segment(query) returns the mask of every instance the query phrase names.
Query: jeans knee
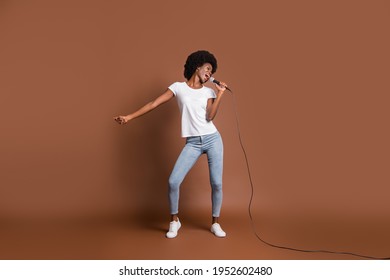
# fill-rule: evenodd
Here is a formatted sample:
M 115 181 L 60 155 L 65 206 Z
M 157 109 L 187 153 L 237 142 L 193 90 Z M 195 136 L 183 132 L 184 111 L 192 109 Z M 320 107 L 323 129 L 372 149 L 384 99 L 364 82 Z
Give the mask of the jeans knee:
M 181 182 L 178 182 L 180 181 L 173 179 L 175 178 L 169 178 L 168 182 L 169 186 L 170 193 L 171 192 L 177 192 L 179 189 Z
M 218 192 L 222 191 L 222 182 L 213 182 L 212 184 L 211 182 L 212 190 L 214 191 L 218 191 Z

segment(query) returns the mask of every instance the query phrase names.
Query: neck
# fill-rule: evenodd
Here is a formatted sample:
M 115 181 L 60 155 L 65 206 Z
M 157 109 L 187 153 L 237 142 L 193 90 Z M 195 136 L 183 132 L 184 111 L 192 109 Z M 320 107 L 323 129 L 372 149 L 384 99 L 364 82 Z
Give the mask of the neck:
M 194 73 L 191 78 L 187 81 L 187 85 L 191 87 L 191 88 L 198 89 L 203 87 L 203 85 L 200 80 L 198 76 Z

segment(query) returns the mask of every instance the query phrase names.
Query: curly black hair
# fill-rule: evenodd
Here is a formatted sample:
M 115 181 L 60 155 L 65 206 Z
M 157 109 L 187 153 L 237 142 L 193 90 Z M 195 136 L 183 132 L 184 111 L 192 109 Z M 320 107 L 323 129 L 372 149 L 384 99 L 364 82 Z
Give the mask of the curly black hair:
M 217 61 L 214 55 L 209 52 L 205 50 L 199 50 L 189 55 L 184 66 L 184 77 L 188 80 L 190 79 L 198 67 L 200 67 L 206 63 L 210 63 L 212 66 L 212 73 L 215 73 L 217 69 Z

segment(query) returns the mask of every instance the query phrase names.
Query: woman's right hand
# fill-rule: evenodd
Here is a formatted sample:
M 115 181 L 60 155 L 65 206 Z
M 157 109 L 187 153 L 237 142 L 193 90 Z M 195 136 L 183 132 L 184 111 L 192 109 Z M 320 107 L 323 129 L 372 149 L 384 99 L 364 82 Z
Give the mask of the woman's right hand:
M 129 120 L 130 119 L 126 116 L 118 116 L 113 119 L 120 124 L 126 124 Z

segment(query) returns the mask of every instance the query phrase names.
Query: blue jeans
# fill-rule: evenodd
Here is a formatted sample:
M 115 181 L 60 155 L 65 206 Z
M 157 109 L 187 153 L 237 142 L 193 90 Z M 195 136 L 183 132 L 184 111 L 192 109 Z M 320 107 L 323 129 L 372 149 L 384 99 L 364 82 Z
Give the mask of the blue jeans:
M 190 169 L 191 169 L 202 154 L 206 154 L 208 159 L 209 172 L 212 191 L 211 199 L 212 201 L 212 213 L 213 217 L 219 217 L 222 203 L 222 184 L 223 162 L 223 143 L 219 132 L 207 135 L 188 137 L 186 139 L 186 144 L 177 160 L 169 179 L 169 192 L 170 210 L 172 215 L 178 214 L 179 200 L 179 192 L 180 186 Z

